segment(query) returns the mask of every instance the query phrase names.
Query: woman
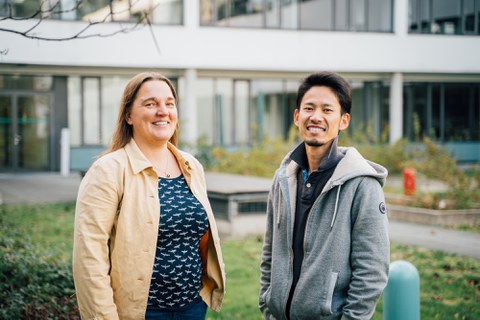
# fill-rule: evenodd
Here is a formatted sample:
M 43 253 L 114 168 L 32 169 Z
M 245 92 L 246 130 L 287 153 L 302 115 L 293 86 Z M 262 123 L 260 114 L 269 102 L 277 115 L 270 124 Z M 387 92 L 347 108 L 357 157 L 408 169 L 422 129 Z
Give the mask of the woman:
M 207 196 L 204 172 L 200 163 L 192 156 L 176 148 L 178 135 L 177 96 L 172 83 L 165 77 L 157 73 L 140 73 L 131 79 L 125 88 L 121 102 L 117 125 L 110 148 L 90 167 L 80 186 L 76 205 L 73 262 L 74 277 L 79 309 L 83 319 L 174 319 L 205 319 L 207 306 L 219 312 L 224 294 L 225 275 L 217 228 Z

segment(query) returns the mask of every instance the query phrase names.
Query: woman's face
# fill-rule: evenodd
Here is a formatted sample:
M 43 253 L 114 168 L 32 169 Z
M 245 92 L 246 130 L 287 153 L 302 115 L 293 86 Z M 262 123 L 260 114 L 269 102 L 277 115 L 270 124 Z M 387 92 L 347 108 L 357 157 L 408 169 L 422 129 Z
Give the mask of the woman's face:
M 143 143 L 155 145 L 163 143 L 167 143 L 174 133 L 177 126 L 177 114 L 176 101 L 171 89 L 166 82 L 159 80 L 151 80 L 142 84 L 133 102 L 130 114 L 125 117 L 128 124 L 132 125 L 133 129 L 133 138 L 138 143 Z

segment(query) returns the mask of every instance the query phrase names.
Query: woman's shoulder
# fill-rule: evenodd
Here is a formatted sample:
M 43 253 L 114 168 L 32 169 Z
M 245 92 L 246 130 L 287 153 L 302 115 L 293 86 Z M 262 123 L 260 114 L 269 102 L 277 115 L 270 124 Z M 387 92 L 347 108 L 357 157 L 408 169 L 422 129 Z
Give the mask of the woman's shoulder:
M 94 161 L 91 167 L 92 168 L 103 170 L 115 170 L 115 168 L 124 167 L 128 160 L 127 155 L 123 147 L 121 149 L 101 155 Z

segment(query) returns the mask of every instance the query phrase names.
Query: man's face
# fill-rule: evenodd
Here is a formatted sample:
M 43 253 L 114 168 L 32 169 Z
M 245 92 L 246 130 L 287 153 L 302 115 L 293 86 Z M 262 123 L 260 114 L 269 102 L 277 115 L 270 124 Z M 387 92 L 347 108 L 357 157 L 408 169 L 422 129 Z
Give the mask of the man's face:
M 299 109 L 294 110 L 294 123 L 299 129 L 300 135 L 307 145 L 315 147 L 324 145 L 330 142 L 338 135 L 339 131 L 346 129 L 349 125 L 350 115 L 347 113 L 341 115 L 341 106 L 335 94 L 329 87 L 321 86 L 314 86 L 306 92 L 302 99 Z

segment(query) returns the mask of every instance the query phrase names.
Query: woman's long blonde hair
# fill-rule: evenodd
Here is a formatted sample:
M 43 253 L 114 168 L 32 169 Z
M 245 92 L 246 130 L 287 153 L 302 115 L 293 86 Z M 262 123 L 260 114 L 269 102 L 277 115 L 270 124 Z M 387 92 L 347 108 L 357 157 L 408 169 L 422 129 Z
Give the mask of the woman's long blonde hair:
M 177 104 L 178 101 L 177 94 L 171 81 L 167 77 L 155 72 L 143 72 L 134 76 L 127 84 L 125 88 L 121 99 L 119 111 L 116 128 L 112 138 L 111 146 L 102 154 L 106 154 L 122 148 L 127 144 L 128 144 L 133 136 L 133 129 L 132 125 L 128 124 L 126 120 L 131 111 L 134 100 L 143 83 L 154 80 L 164 81 L 170 88 Z M 176 146 L 178 142 L 178 137 L 179 125 L 177 121 L 177 126 L 172 136 L 169 140 L 172 144 Z

